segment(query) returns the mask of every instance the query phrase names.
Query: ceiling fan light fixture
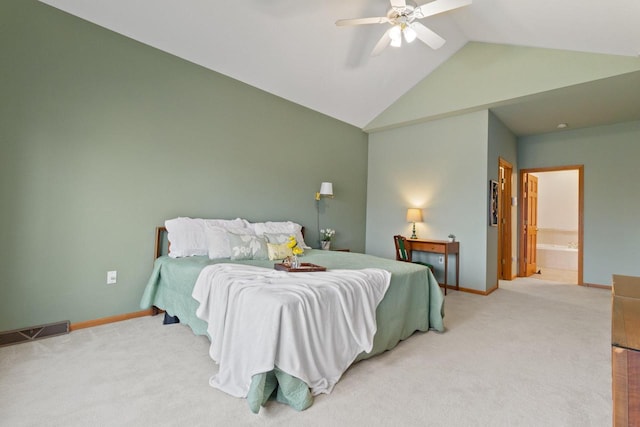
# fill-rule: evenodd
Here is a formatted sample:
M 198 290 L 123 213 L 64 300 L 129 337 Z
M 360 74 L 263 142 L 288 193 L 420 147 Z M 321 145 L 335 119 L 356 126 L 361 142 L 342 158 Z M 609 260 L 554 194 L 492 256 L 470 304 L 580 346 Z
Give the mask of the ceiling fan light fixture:
M 417 39 L 433 49 L 438 49 L 444 45 L 445 39 L 417 20 L 448 12 L 471 4 L 473 0 L 431 0 L 419 7 L 413 0 L 389 0 L 391 7 L 385 16 L 363 18 L 343 19 L 336 21 L 337 26 L 352 26 L 374 24 L 391 24 L 377 42 L 371 54 L 373 56 L 379 55 L 387 46 L 401 47 L 403 37 L 408 44 Z
M 402 30 L 400 25 L 396 25 L 391 28 L 391 29 L 389 33 L 389 36 L 393 42 L 394 41 L 401 40 L 402 34 Z
M 403 30 L 404 37 L 407 43 L 411 43 L 412 42 L 416 39 L 417 35 L 415 31 L 410 27 L 406 26 Z
M 402 41 L 402 29 L 400 25 L 394 25 L 389 32 L 389 36 L 391 40 L 390 45 L 394 47 L 401 47 Z

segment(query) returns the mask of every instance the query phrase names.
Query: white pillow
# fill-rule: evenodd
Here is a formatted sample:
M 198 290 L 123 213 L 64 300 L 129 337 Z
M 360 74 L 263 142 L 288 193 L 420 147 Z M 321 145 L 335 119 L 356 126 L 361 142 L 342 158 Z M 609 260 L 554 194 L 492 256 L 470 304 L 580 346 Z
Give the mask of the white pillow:
M 210 259 L 225 258 L 229 258 L 231 254 L 227 232 L 231 230 L 238 233 L 244 232 L 248 232 L 247 223 L 243 220 L 238 218 L 233 220 L 211 219 L 205 220 L 205 232 L 207 244 L 207 252 Z
M 205 224 L 203 219 L 196 219 L 185 217 L 179 217 L 165 221 L 165 226 L 168 232 L 168 240 L 170 244 L 169 256 L 173 258 L 185 257 L 199 255 L 205 255 L 208 253 L 207 242 L 205 232 Z
M 298 245 L 304 249 L 311 249 L 305 242 L 301 230 L 302 230 L 302 226 L 296 223 L 289 221 L 284 222 L 273 222 L 253 223 L 253 228 L 257 236 L 262 236 L 266 233 L 272 233 L 293 234 L 296 238 Z
M 293 234 L 289 233 L 264 233 L 263 237 L 265 238 L 268 243 L 277 244 L 279 244 L 288 243 L 289 239 Z
M 232 228 L 248 228 L 248 223 L 245 219 L 237 218 L 232 220 L 218 219 L 205 219 L 204 221 L 206 225 L 213 226 L 217 226 L 222 227 L 227 229 Z

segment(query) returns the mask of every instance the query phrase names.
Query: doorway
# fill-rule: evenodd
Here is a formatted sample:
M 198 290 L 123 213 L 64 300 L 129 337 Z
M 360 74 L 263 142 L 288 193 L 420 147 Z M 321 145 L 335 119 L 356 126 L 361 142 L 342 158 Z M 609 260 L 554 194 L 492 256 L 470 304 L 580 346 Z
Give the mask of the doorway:
M 518 276 L 539 278 L 567 283 L 583 284 L 583 216 L 584 200 L 583 195 L 584 169 L 583 165 L 558 167 L 520 170 L 519 181 L 520 194 L 519 198 L 520 204 Z

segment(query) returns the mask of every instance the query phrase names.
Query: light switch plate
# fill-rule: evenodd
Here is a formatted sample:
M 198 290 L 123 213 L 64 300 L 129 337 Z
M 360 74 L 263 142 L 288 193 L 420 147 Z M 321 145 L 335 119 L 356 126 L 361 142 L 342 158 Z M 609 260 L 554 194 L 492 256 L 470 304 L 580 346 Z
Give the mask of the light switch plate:
M 108 271 L 107 274 L 107 284 L 116 284 L 117 282 L 117 271 Z

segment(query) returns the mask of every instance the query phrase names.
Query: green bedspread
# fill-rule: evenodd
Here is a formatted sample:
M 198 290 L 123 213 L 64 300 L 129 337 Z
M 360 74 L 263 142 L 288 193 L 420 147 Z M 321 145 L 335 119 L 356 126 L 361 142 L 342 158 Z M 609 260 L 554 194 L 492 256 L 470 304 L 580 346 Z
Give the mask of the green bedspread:
M 382 268 L 392 273 L 390 286 L 376 312 L 377 328 L 372 352 L 360 354 L 356 361 L 368 358 L 393 348 L 416 331 L 426 331 L 430 329 L 444 332 L 444 297 L 438 284 L 428 268 L 420 265 L 355 253 L 314 250 L 306 250 L 302 260 L 332 269 Z M 162 256 L 156 260 L 153 271 L 145 289 L 140 305 L 142 309 L 155 306 L 180 319 L 181 323 L 188 325 L 196 335 L 207 335 L 207 324 L 195 315 L 198 304 L 191 294 L 198 276 L 204 266 L 222 262 L 229 263 L 229 259 L 210 260 L 206 257 L 173 258 Z M 294 409 L 303 410 L 312 404 L 313 399 L 305 383 L 277 369 L 254 377 L 247 400 L 252 411 L 256 413 L 273 393 L 279 401 L 291 405 Z M 238 264 L 245 264 L 273 268 L 274 261 L 232 261 Z

